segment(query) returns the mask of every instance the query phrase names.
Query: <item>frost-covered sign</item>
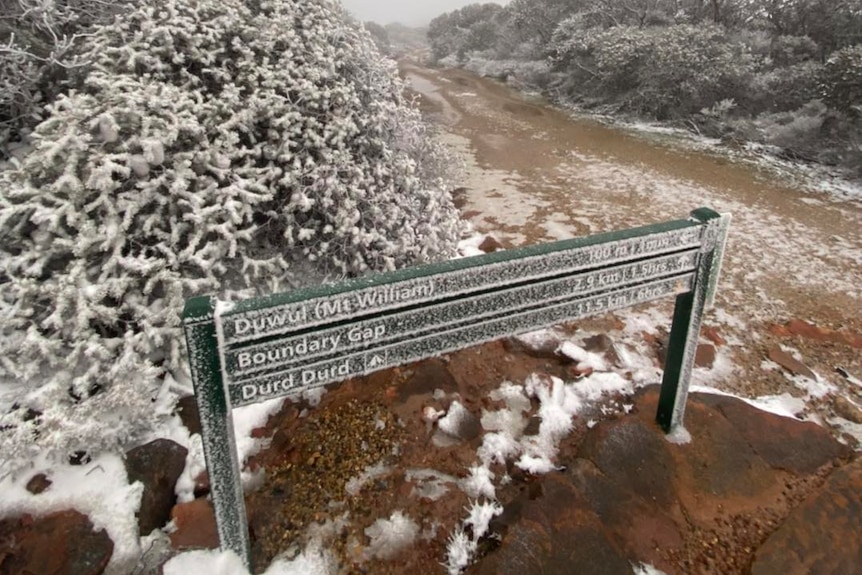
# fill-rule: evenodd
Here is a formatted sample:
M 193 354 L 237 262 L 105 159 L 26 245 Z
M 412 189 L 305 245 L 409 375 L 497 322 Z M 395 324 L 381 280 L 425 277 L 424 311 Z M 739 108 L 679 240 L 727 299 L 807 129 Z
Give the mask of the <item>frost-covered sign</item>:
M 672 295 L 677 296 L 657 420 L 668 431 L 681 423 L 703 310 L 712 302 L 729 219 L 703 207 L 687 219 L 380 274 L 336 284 L 231 303 L 220 302 L 206 296 L 188 300 L 183 318 L 197 400 L 200 408 L 205 452 L 222 547 L 231 549 L 248 560 L 250 548 L 231 415 L 232 408 L 303 391 L 500 338 Z

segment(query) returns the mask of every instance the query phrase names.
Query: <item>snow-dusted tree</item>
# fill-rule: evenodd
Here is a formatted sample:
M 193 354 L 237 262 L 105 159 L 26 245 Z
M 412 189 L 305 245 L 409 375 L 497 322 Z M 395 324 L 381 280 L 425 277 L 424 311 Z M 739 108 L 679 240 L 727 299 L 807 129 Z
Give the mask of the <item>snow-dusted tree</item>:
M 380 57 L 367 33 L 349 20 L 334 0 L 148 0 L 110 25 L 95 29 L 85 56 L 94 63 L 82 73 L 81 89 L 60 97 L 34 133 L 35 149 L 18 169 L 0 173 L 0 378 L 17 380 L 32 390 L 10 412 L 0 415 L 0 459 L 7 462 L 28 457 L 38 448 L 60 453 L 109 448 L 150 428 L 162 374 L 183 368 L 179 314 L 185 297 L 206 292 L 230 294 L 270 291 L 310 281 L 309 268 L 330 276 L 357 275 L 371 269 L 390 269 L 449 255 L 461 227 L 447 190 L 451 161 L 426 135 L 417 111 L 406 103 L 392 63 Z

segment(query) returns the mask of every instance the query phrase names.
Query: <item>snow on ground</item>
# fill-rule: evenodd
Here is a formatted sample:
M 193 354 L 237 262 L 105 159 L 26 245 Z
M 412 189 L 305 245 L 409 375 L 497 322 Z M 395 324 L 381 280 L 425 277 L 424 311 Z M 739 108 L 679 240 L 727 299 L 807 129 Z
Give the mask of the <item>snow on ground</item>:
M 120 575 L 130 572 L 136 563 L 141 552 L 136 514 L 139 508 L 143 486 L 139 483 L 129 485 L 123 460 L 119 455 L 105 453 L 82 465 L 61 464 L 41 458 L 34 461 L 28 473 L 8 474 L 0 480 L 0 517 L 12 517 L 24 514 L 40 516 L 63 510 L 73 509 L 89 517 L 96 530 L 105 529 L 114 544 L 113 554 L 106 575 Z M 52 483 L 49 489 L 37 496 L 26 490 L 27 481 L 35 474 L 42 472 Z
M 204 551 L 199 550 L 179 554 L 168 561 L 164 566 L 163 575 L 250 575 L 239 557 L 231 551 L 208 550 Z M 267 569 L 263 575 L 330 575 L 333 571 L 333 563 L 328 553 L 324 550 L 311 546 L 292 560 L 276 559 Z
M 599 121 L 606 121 L 616 127 L 657 140 L 676 149 L 701 151 L 731 158 L 736 162 L 749 164 L 770 172 L 781 178 L 791 181 L 809 191 L 828 194 L 833 201 L 862 201 L 862 181 L 855 181 L 848 179 L 848 174 L 842 170 L 823 165 L 794 162 L 780 158 L 777 154 L 781 149 L 751 142 L 746 143 L 742 151 L 722 145 L 720 139 L 698 135 L 683 129 L 642 121 L 618 121 L 613 118 L 598 117 Z M 580 112 L 576 117 L 585 117 Z M 813 202 L 821 202 L 813 198 Z M 593 117 L 587 114 L 588 119 Z

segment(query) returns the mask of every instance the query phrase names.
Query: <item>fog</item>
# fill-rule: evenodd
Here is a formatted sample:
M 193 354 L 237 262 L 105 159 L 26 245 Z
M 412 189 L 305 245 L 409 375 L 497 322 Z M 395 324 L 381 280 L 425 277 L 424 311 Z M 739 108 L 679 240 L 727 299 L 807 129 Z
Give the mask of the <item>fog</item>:
M 420 26 L 425 25 L 432 19 L 441 14 L 482 0 L 438 0 L 426 1 L 404 0 L 342 0 L 342 4 L 357 18 L 362 21 L 374 21 L 383 25 L 396 22 L 411 26 Z M 509 0 L 496 0 L 498 4 L 506 4 Z

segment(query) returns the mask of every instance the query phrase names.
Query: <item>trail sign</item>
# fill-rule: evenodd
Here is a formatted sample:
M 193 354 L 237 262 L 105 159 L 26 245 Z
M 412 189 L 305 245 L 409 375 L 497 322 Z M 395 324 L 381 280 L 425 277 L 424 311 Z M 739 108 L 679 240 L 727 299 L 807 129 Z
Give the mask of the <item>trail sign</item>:
M 232 421 L 232 408 L 303 391 L 508 336 L 673 295 L 676 302 L 656 421 L 668 432 L 681 425 L 703 312 L 712 303 L 730 218 L 703 207 L 692 212 L 692 218 L 384 273 L 329 285 L 231 303 L 220 302 L 206 296 L 187 300 L 183 320 L 196 396 L 200 408 L 204 448 L 221 544 L 250 562 L 250 545 Z

